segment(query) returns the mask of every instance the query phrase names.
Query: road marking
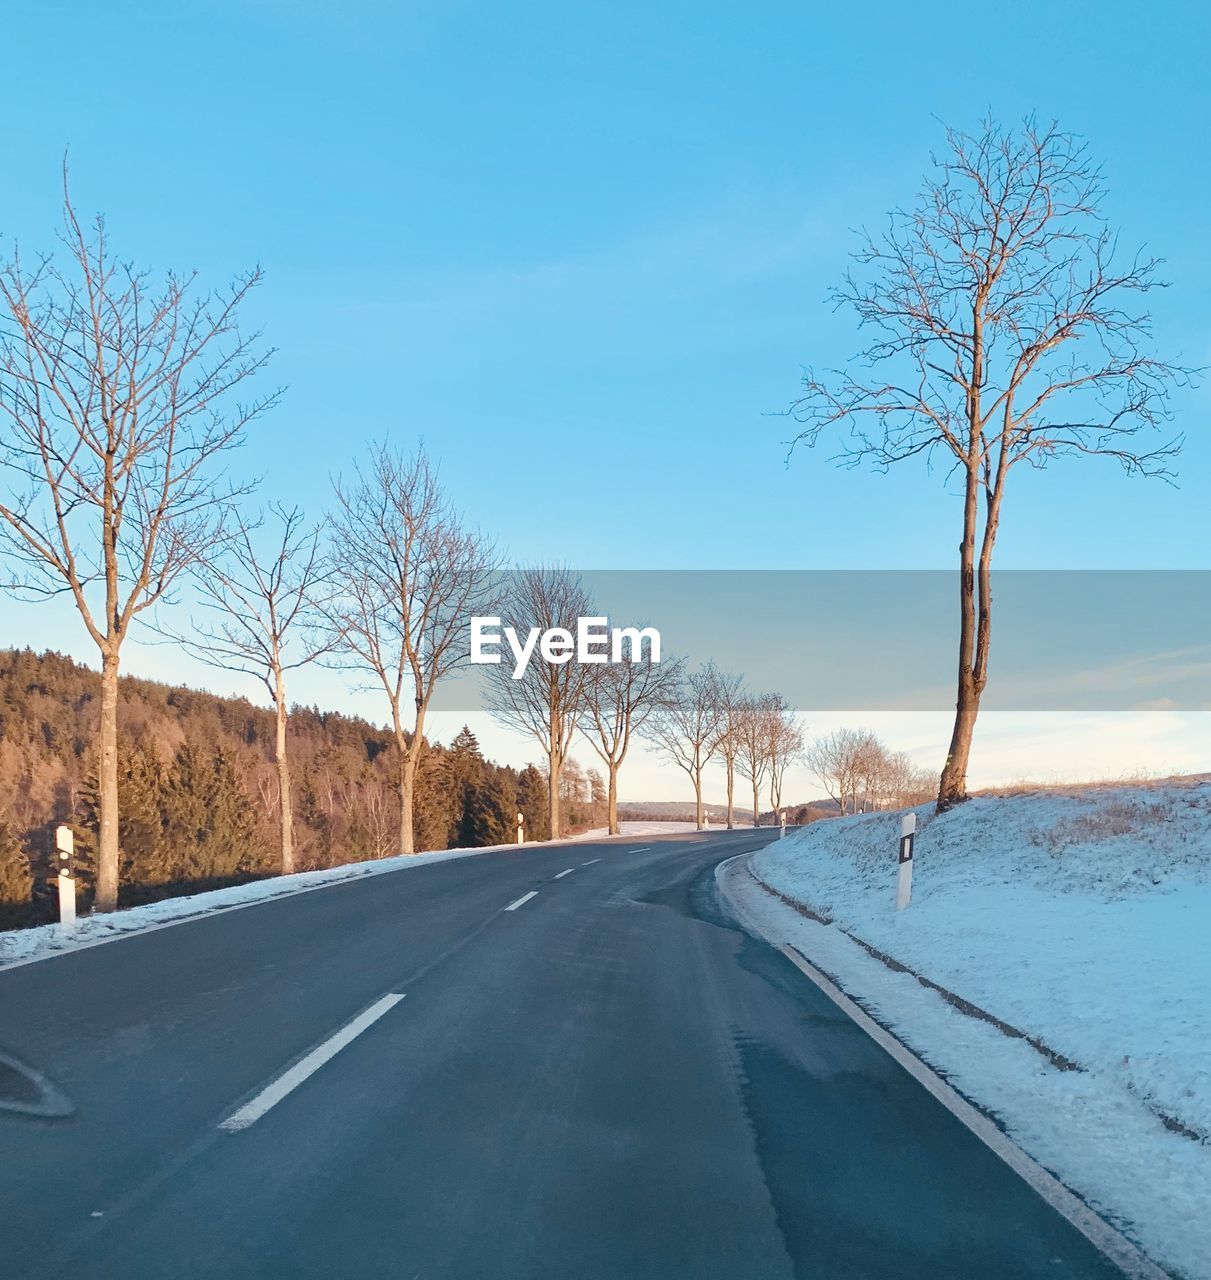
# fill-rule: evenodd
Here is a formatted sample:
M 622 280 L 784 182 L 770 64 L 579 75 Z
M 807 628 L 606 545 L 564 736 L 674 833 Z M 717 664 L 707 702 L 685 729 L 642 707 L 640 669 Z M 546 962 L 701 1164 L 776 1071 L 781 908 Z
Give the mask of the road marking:
M 581 865 L 585 867 L 592 865 L 601 861 L 601 858 L 596 858 L 582 864 Z
M 634 853 L 650 851 L 650 846 L 635 848 L 629 850 L 630 853 Z
M 1084 1202 L 1036 1162 L 1002 1132 L 989 1118 L 965 1100 L 958 1092 L 815 967 L 789 942 L 780 948 L 797 967 L 856 1024 L 1034 1190 L 1132 1280 L 1166 1280 L 1166 1273 L 1123 1235 L 1086 1206 Z
M 573 872 L 576 868 L 568 868 L 555 875 L 553 879 L 557 880 L 564 877 Z
M 514 911 L 531 899 L 537 896 L 537 891 L 530 891 L 510 904 L 504 909 L 507 911 Z
M 404 998 L 404 994 L 389 994 L 384 996 L 330 1037 L 268 1085 L 252 1099 L 219 1124 L 219 1128 L 228 1132 L 238 1132 L 250 1126 L 313 1074 L 353 1040 Z

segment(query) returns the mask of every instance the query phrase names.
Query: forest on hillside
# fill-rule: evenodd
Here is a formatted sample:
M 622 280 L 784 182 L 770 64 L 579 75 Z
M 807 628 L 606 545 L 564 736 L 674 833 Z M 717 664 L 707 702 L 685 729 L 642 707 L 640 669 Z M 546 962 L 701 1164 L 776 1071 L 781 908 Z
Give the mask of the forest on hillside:
M 123 676 L 118 730 L 123 903 L 132 903 L 273 874 L 279 869 L 277 840 L 278 792 L 273 756 L 274 712 L 249 701 Z M 96 747 L 100 689 L 99 673 L 57 654 L 0 650 L 0 926 L 54 919 L 50 863 L 56 824 L 74 828 L 83 905 L 88 903 L 97 830 Z M 291 750 L 296 772 L 294 821 L 300 870 L 397 853 L 399 814 L 393 734 L 362 719 L 298 706 L 290 715 Z M 547 780 L 534 765 L 519 770 L 484 759 L 474 735 L 465 727 L 448 746 L 429 742 L 423 755 L 414 816 L 417 848 L 480 847 L 513 839 L 517 811 L 524 813 L 527 838 L 547 839 Z M 565 814 L 574 831 L 602 818 L 605 791 L 600 775 L 572 762 L 560 782 Z

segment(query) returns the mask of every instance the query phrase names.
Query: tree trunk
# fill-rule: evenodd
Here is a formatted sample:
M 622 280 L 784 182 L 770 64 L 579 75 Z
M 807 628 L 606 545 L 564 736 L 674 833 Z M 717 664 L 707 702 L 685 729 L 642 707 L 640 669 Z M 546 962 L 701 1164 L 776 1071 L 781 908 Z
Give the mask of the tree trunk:
M 413 824 L 414 808 L 414 786 L 416 767 L 415 761 L 410 752 L 401 764 L 400 777 L 400 852 L 406 854 L 415 853 Z
M 553 748 L 549 751 L 548 759 L 549 763 L 549 813 L 550 839 L 555 840 L 560 838 L 560 804 L 559 791 L 562 773 L 562 759 L 558 751 Z
M 941 812 L 967 799 L 967 771 L 970 752 L 979 705 L 979 696 L 972 679 L 960 679 L 955 721 L 946 765 L 942 775 L 937 808 Z
M 734 806 L 733 802 L 734 786 L 734 760 L 729 756 L 726 761 L 727 812 L 727 830 L 734 830 Z
M 759 827 L 759 782 L 755 774 L 752 782 L 753 792 L 753 828 Z
M 701 769 L 694 771 L 693 777 L 695 789 L 696 805 L 696 828 L 703 831 L 704 825 L 704 820 L 701 784 Z
M 617 778 L 619 766 L 616 762 L 610 761 L 608 769 L 608 830 L 611 835 L 620 835 L 620 825 L 618 820 L 617 803 Z
M 119 834 L 117 728 L 119 657 L 116 649 L 103 653 L 100 729 L 99 791 L 100 815 L 94 910 L 101 913 L 116 910 L 119 884 Z
M 975 547 L 976 524 L 978 519 L 978 476 L 973 466 L 967 472 L 964 514 L 964 530 L 960 550 L 960 633 L 956 711 L 949 752 L 941 775 L 937 806 L 939 813 L 967 799 L 967 770 L 974 728 L 978 712 L 980 692 L 975 673 L 976 648 Z
M 277 769 L 279 794 L 281 857 L 281 873 L 287 876 L 295 871 L 292 797 L 287 744 L 287 725 L 288 715 L 284 675 L 279 669 L 275 674 L 275 701 L 276 723 L 275 758 Z

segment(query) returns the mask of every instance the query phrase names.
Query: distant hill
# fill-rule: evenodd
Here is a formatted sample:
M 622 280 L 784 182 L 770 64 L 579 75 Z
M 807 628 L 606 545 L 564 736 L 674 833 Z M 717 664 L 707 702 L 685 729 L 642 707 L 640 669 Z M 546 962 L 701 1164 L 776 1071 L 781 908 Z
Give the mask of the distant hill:
M 695 806 L 692 799 L 687 801 L 661 801 L 619 802 L 620 820 L 643 821 L 693 821 L 695 817 Z M 838 815 L 837 805 L 832 800 L 813 800 L 785 806 L 789 822 L 803 823 Z M 726 805 L 709 803 L 703 805 L 705 814 L 712 824 L 726 822 Z M 735 817 L 736 821 L 751 820 L 751 806 L 745 806 L 742 802 L 735 805 Z M 772 810 L 766 809 L 761 814 L 762 822 L 768 824 L 774 821 Z

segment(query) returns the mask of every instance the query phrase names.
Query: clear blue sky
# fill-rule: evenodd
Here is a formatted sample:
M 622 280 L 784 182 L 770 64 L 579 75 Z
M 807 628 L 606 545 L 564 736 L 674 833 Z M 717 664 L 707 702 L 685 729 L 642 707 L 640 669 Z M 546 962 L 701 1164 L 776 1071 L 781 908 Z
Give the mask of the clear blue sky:
M 116 242 L 150 266 L 195 266 L 212 282 L 259 261 L 267 273 L 254 313 L 278 351 L 271 377 L 288 388 L 282 406 L 258 427 L 240 465 L 265 476 L 265 495 L 321 509 L 329 481 L 365 440 L 386 434 L 407 448 L 423 435 L 458 502 L 519 560 L 554 557 L 583 567 L 949 567 L 956 541 L 954 502 L 919 468 L 884 476 L 836 471 L 807 453 L 783 468 L 787 422 L 774 416 L 795 394 L 801 365 L 839 363 L 858 346 L 852 322 L 823 305 L 858 227 L 912 196 L 944 121 L 971 126 L 987 108 L 1007 120 L 1035 110 L 1084 135 L 1107 171 L 1111 217 L 1125 237 L 1165 257 L 1172 288 L 1156 299 L 1158 343 L 1190 364 L 1211 364 L 1210 150 L 1205 65 L 1211 22 L 1204 4 L 1017 4 L 981 14 L 945 4 L 528 3 L 224 0 L 181 5 L 77 2 L 6 5 L 0 233 L 28 250 L 53 244 L 61 153 L 70 145 L 74 196 L 83 210 L 105 210 Z M 1180 490 L 1121 478 L 1108 463 L 1029 477 L 1007 504 L 1000 562 L 1025 567 L 1203 567 L 1209 562 L 1207 389 L 1177 399 L 1178 426 L 1188 434 Z M 17 610 L 0 639 L 86 652 L 51 615 Z

